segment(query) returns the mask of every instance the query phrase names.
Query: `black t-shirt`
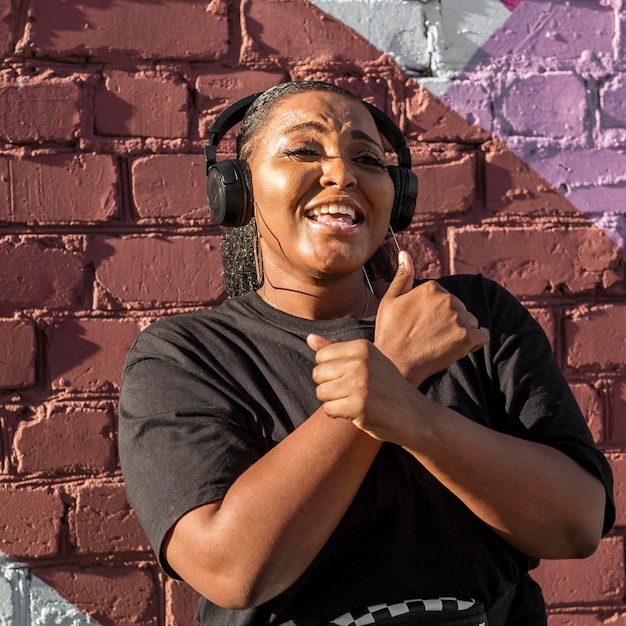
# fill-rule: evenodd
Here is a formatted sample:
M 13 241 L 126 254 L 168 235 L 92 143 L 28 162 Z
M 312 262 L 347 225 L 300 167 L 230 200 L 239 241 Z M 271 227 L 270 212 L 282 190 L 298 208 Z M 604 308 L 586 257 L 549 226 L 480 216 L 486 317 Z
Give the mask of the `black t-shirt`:
M 253 293 L 228 300 L 217 309 L 173 316 L 151 325 L 139 335 L 126 362 L 120 400 L 119 449 L 128 495 L 165 570 L 172 575 L 160 552 L 165 534 L 186 511 L 205 503 L 221 499 L 239 475 L 310 416 L 319 406 L 311 376 L 315 356 L 304 341 L 311 332 L 339 340 L 373 337 L 375 319 L 306 320 L 275 310 Z M 487 527 L 401 447 L 387 443 L 382 446 L 344 518 L 307 571 L 286 591 L 258 608 L 241 611 L 227 610 L 201 599 L 197 617 L 205 625 L 259 626 L 269 624 L 320 626 L 347 611 L 380 602 L 451 595 L 476 597 L 490 609 L 522 580 L 515 602 L 519 623 L 534 624 L 545 618 L 541 597 L 525 575 L 538 562 L 516 550 Z M 490 343 L 425 381 L 420 389 L 429 397 L 490 428 L 558 448 L 601 479 L 608 493 L 604 529 L 607 533 L 614 520 L 611 471 L 604 457 L 595 447 L 584 420 L 555 361 L 547 337 L 525 309 L 506 290 L 479 276 L 451 276 L 438 281 L 458 297 L 490 332 Z

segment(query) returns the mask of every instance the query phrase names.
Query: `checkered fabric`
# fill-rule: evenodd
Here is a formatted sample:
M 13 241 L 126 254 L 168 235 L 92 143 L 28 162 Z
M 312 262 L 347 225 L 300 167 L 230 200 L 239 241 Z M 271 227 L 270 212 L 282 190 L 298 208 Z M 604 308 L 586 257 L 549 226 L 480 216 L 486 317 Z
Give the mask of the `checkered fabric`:
M 479 603 L 472 599 L 459 599 L 451 597 L 442 597 L 430 599 L 413 599 L 393 604 L 378 604 L 367 607 L 363 612 L 348 612 L 333 620 L 330 624 L 334 626 L 366 626 L 407 614 L 413 614 L 431 612 L 455 611 L 462 612 L 474 607 Z M 479 626 L 485 626 L 484 622 Z

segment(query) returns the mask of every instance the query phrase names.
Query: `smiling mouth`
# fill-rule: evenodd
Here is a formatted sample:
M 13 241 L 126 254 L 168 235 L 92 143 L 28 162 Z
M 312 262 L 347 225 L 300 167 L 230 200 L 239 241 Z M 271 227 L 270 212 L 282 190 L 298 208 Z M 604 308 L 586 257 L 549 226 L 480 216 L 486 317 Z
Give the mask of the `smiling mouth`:
M 346 225 L 351 226 L 358 223 L 363 219 L 357 213 L 354 208 L 339 204 L 332 203 L 321 205 L 309 210 L 305 212 L 305 217 L 319 223 L 331 225 Z

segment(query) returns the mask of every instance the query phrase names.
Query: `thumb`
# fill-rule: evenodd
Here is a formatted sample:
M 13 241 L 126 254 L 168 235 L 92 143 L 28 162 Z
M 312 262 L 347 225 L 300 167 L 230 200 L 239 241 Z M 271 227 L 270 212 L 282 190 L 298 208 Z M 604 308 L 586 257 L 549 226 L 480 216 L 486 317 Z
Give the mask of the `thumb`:
M 328 345 L 335 343 L 335 340 L 330 339 L 314 334 L 309 334 L 306 339 L 307 344 L 310 348 L 316 352 L 322 348 Z
M 387 291 L 383 299 L 397 297 L 406 293 L 412 289 L 415 276 L 415 271 L 412 259 L 405 250 L 401 250 L 398 255 L 398 266 L 396 274 Z

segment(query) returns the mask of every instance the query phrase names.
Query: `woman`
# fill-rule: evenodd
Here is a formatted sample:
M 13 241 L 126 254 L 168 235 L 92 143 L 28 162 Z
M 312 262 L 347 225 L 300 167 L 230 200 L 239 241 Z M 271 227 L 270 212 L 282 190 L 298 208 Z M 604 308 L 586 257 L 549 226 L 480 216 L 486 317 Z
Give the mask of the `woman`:
M 501 288 L 481 277 L 467 276 L 415 283 L 412 261 L 406 252 L 398 253 L 398 269 L 390 282 L 375 280 L 370 290 L 363 271 L 386 239 L 394 196 L 378 125 L 361 100 L 326 83 L 296 82 L 269 89 L 249 110 L 239 133 L 238 154 L 245 166 L 255 216 L 250 229 L 257 238 L 260 285 L 212 310 L 180 315 L 153 324 L 140 335 L 127 359 L 120 401 L 119 449 L 129 496 L 166 571 L 189 582 L 203 597 L 197 614 L 201 624 L 288 624 L 302 626 L 373 623 L 366 606 L 424 598 L 421 608 L 434 606 L 442 596 L 459 599 L 449 624 L 485 624 L 484 615 L 466 606 L 485 606 L 489 625 L 543 624 L 546 618 L 540 591 L 526 573 L 542 558 L 577 558 L 591 554 L 614 521 L 610 471 L 604 457 L 595 449 L 583 418 L 553 360 L 547 339 L 523 307 Z M 403 624 L 427 624 L 428 611 L 403 614 Z

